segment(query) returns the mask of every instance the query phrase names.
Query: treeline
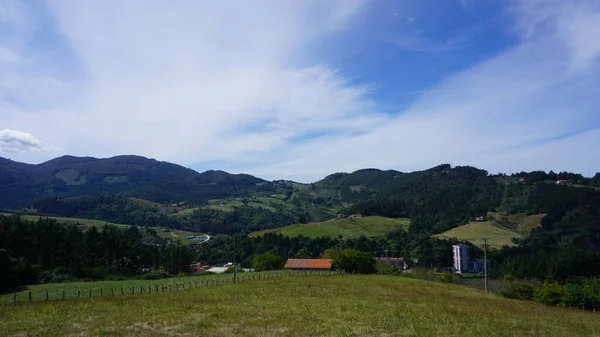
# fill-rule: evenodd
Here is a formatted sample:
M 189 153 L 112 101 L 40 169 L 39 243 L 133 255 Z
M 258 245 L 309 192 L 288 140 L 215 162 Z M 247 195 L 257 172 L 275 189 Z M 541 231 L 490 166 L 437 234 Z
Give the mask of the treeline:
M 216 233 L 220 234 L 247 233 L 258 230 L 274 228 L 296 223 L 305 223 L 311 221 L 311 215 L 299 209 L 280 207 L 274 212 L 265 208 L 246 206 L 235 207 L 232 211 L 228 212 L 205 208 L 196 209 L 192 213 L 182 216 L 169 216 L 161 212 L 157 207 L 147 206 L 133 202 L 127 197 L 120 195 L 107 196 L 100 195 L 66 199 L 51 198 L 38 201 L 32 206 L 42 213 L 70 217 L 93 219 L 141 227 L 150 226 L 159 226 L 190 231 Z
M 539 228 L 533 230 L 529 236 L 519 242 L 519 246 L 502 249 L 496 256 L 493 271 L 495 276 L 510 275 L 520 278 L 536 278 L 562 281 L 574 277 L 600 276 L 600 191 L 589 188 L 567 187 L 548 184 L 538 186 L 530 195 L 527 207 L 534 212 L 547 214 L 543 219 Z
M 99 231 L 95 226 L 84 232 L 73 225 L 65 226 L 49 219 L 41 219 L 35 222 L 23 220 L 17 217 L 1 217 L 0 222 L 0 275 L 2 279 L 0 283 L 0 291 L 8 290 L 20 285 L 51 282 L 61 282 L 75 280 L 96 280 L 111 277 L 132 277 L 150 268 L 173 274 L 189 271 L 189 265 L 194 257 L 193 251 L 187 247 L 173 244 L 169 245 L 142 245 L 142 234 L 136 226 L 122 230 L 113 226 L 105 226 Z

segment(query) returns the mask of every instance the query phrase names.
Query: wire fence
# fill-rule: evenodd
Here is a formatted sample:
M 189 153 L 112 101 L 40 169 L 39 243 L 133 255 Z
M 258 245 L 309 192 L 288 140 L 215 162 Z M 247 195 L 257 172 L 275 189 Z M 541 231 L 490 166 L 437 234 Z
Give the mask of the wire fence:
M 307 276 L 330 276 L 342 274 L 344 272 L 334 271 L 307 270 L 303 271 L 283 271 L 248 273 L 237 273 L 234 280 L 234 274 L 227 274 L 217 278 L 210 278 L 202 276 L 190 277 L 187 281 L 169 282 L 169 279 L 164 279 L 142 285 L 126 285 L 127 281 L 122 281 L 123 285 L 119 286 L 111 285 L 113 286 L 87 288 L 81 289 L 70 289 L 66 283 L 64 289 L 60 289 L 36 291 L 24 291 L 12 294 L 12 302 L 5 301 L 5 304 L 11 303 L 15 305 L 18 304 L 48 301 L 101 298 L 147 294 L 147 295 L 190 290 L 195 288 L 208 287 L 214 287 L 237 283 L 242 283 L 257 280 L 265 280 Z

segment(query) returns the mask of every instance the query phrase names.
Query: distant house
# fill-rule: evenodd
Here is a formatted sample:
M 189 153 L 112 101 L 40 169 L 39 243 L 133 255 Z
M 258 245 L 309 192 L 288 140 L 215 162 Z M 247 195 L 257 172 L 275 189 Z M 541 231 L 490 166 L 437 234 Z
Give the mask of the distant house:
M 288 259 L 285 264 L 284 269 L 297 270 L 331 270 L 332 266 L 332 259 Z
M 566 180 L 557 180 L 556 183 L 556 185 L 563 185 L 568 183 L 568 181 Z
M 384 262 L 402 269 L 406 269 L 408 268 L 403 258 L 393 257 L 375 257 L 376 261 Z
M 525 178 L 521 177 L 523 178 L 519 178 L 519 182 L 522 183 L 526 182 L 525 181 Z
M 348 217 L 352 219 L 356 218 L 360 218 L 363 216 L 360 214 L 352 214 Z
M 487 221 L 487 217 L 483 216 L 478 216 L 474 218 L 474 221 L 482 222 Z

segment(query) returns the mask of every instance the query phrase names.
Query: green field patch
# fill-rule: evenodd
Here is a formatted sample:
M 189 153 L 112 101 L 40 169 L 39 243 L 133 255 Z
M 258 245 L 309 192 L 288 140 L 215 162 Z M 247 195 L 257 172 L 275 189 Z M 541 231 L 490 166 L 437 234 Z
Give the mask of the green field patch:
M 454 238 L 461 240 L 468 241 L 478 246 L 482 246 L 483 244 L 482 237 L 490 237 L 488 242 L 489 246 L 495 248 L 500 248 L 505 245 L 510 246 L 516 246 L 512 241 L 512 238 L 522 238 L 522 235 L 514 231 L 496 225 L 490 221 L 486 221 L 484 222 L 472 222 L 452 229 L 443 233 L 434 235 L 434 237 L 443 238 Z
M 356 238 L 362 235 L 369 237 L 381 236 L 400 227 L 406 229 L 410 223 L 410 219 L 404 218 L 389 218 L 374 216 L 370 217 L 333 219 L 322 222 L 316 222 L 305 224 L 296 224 L 274 229 L 253 232 L 248 236 L 255 237 L 261 236 L 267 233 L 279 233 L 291 237 L 303 235 L 304 236 L 313 238 L 320 237 L 334 237 L 341 236 L 345 238 Z
M 205 286 L 183 291 L 71 300 L 0 306 L 0 335 L 5 336 L 103 336 L 367 336 L 596 336 L 600 330 L 599 314 L 542 305 L 535 303 L 502 298 L 462 286 L 400 277 L 373 275 L 341 275 L 335 276 L 291 277 L 277 279 L 257 280 L 219 286 Z

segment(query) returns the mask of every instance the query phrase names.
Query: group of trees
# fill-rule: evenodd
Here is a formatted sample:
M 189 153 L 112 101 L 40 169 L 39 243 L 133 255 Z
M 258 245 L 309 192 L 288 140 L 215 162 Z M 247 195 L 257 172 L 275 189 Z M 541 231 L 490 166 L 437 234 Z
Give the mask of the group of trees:
M 301 209 L 280 207 L 275 212 L 265 208 L 243 205 L 235 208 L 231 211 L 223 211 L 206 208 L 198 208 L 189 214 L 180 216 L 169 216 L 163 213 L 156 206 L 148 206 L 134 202 L 122 195 L 98 195 L 66 199 L 52 198 L 38 201 L 32 206 L 42 213 L 70 217 L 93 219 L 141 227 L 146 226 L 162 226 L 170 228 L 199 232 L 205 232 L 225 234 L 242 233 L 247 233 L 258 230 L 274 228 L 296 223 L 304 223 L 310 221 L 310 215 Z
M 99 231 L 95 226 L 84 232 L 73 225 L 65 226 L 49 219 L 41 219 L 35 222 L 23 220 L 17 217 L 0 217 L 0 274 L 3 279 L 0 283 L 4 291 L 19 285 L 43 282 L 58 282 L 79 279 L 102 279 L 108 277 L 132 277 L 149 268 L 162 270 L 171 274 L 189 271 L 189 263 L 194 259 L 194 252 L 187 247 L 178 245 L 142 245 L 142 234 L 136 226 L 122 229 L 112 226 L 105 226 Z
M 549 305 L 560 305 L 573 307 L 594 308 L 600 308 L 600 278 L 585 278 L 583 279 L 574 279 L 563 283 L 553 282 L 546 282 L 535 285 L 527 282 L 519 281 L 513 281 L 507 286 L 500 291 L 505 297 L 524 300 L 530 300 Z

